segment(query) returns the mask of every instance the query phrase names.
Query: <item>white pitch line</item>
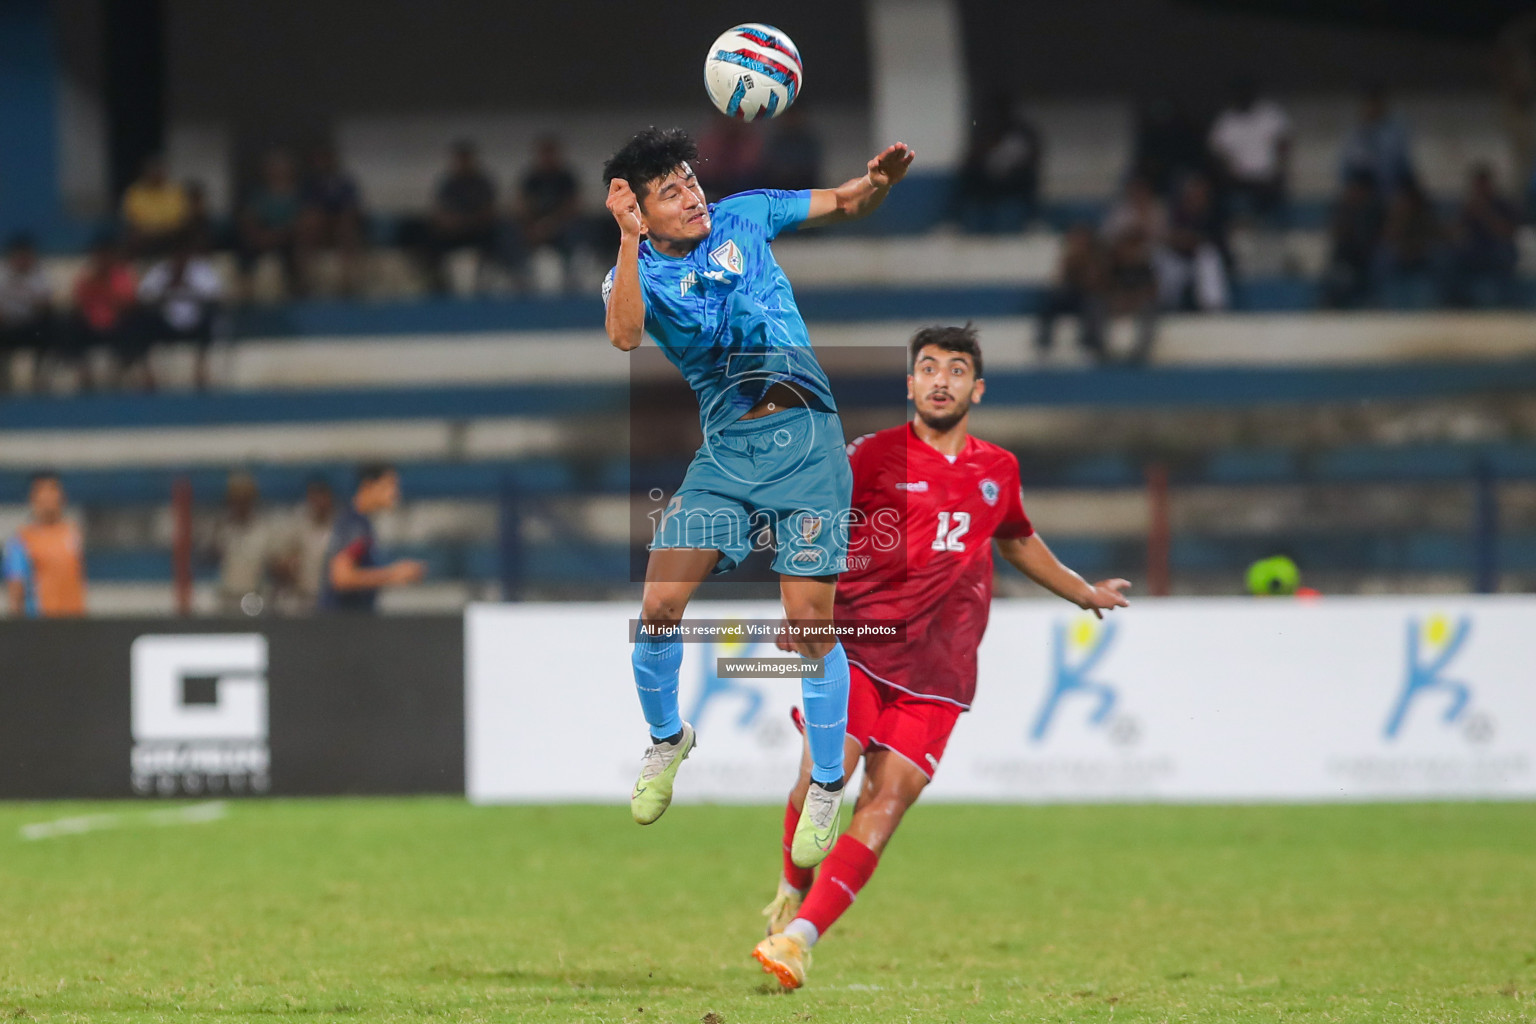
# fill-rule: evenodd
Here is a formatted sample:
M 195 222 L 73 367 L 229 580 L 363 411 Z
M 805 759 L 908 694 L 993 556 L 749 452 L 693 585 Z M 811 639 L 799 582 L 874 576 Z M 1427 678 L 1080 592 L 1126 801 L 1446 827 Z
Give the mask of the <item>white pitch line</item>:
M 224 801 L 212 801 L 176 808 L 143 811 L 129 814 L 111 813 L 65 817 L 50 821 L 22 825 L 18 831 L 24 841 L 34 841 L 130 826 L 139 823 L 156 826 L 164 826 L 205 823 L 215 821 L 227 816 L 228 808 Z

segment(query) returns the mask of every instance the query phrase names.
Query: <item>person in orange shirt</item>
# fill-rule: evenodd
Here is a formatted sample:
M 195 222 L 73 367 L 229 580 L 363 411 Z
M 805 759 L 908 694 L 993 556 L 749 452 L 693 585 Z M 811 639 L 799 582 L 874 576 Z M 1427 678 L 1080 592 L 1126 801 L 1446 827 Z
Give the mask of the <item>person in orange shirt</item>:
M 78 526 L 64 519 L 65 493 L 59 475 L 44 471 L 32 476 L 29 491 L 30 522 L 20 528 L 4 546 L 3 569 L 12 614 L 33 617 L 78 616 L 85 613 L 85 588 L 82 538 Z

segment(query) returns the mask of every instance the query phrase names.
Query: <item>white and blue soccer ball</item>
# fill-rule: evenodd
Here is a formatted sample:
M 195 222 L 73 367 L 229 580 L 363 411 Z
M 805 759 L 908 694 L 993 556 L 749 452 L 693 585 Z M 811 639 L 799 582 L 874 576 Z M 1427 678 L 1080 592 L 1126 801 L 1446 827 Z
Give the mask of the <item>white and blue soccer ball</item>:
M 711 100 L 722 113 L 748 121 L 777 116 L 791 105 L 801 90 L 803 74 L 799 52 L 786 34 L 770 25 L 751 23 L 737 26 L 722 34 L 711 46 L 704 68 L 706 87 Z

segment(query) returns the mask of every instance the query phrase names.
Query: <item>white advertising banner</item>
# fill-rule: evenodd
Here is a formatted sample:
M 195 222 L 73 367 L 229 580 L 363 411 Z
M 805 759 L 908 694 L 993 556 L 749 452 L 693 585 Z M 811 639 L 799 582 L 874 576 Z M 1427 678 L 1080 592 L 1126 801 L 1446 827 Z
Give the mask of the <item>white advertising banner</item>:
M 929 798 L 1011 801 L 1198 801 L 1512 798 L 1536 796 L 1536 598 L 1416 597 L 1412 598 L 1327 598 L 1312 602 L 1230 599 L 1144 600 L 1101 621 L 1060 603 L 998 600 L 979 657 L 978 693 L 972 712 L 962 716 L 932 786 Z M 627 630 L 634 608 L 615 604 L 477 605 L 467 612 L 467 786 L 473 801 L 626 801 L 647 735 L 630 674 Z M 678 800 L 768 801 L 781 799 L 793 781 L 801 744 L 788 715 L 799 694 L 799 679 L 720 679 L 716 658 L 776 654 L 769 643 L 686 643 L 681 682 L 682 713 L 700 732 L 699 746 L 679 778 Z M 779 614 L 774 603 L 696 604 L 690 618 L 772 620 Z

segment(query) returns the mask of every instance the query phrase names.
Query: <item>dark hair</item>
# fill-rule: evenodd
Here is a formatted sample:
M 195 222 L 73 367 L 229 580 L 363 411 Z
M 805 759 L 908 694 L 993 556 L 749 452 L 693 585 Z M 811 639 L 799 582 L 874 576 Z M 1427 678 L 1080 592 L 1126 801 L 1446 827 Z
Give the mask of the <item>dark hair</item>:
M 30 232 L 20 231 L 11 235 L 6 242 L 6 252 L 11 253 L 24 250 L 31 251 L 37 248 L 36 238 Z
M 398 472 L 393 464 L 386 462 L 371 462 L 359 466 L 357 473 L 358 486 L 362 487 L 373 483 L 389 474 Z
M 926 347 L 933 346 L 945 351 L 965 354 L 971 357 L 977 379 L 983 378 L 983 359 L 977 330 L 971 321 L 962 326 L 932 326 L 921 329 L 914 334 L 910 344 L 910 360 L 914 368 L 920 351 Z
M 306 491 L 315 488 L 321 488 L 328 492 L 332 491 L 332 486 L 330 480 L 323 474 L 316 473 L 307 477 L 304 484 Z M 361 472 L 359 476 L 361 480 Z
M 650 183 L 667 175 L 684 163 L 693 164 L 698 158 L 697 144 L 687 132 L 680 128 L 660 129 L 652 126 L 638 133 L 608 160 L 603 169 L 603 178 L 605 186 L 616 178 L 626 181 L 638 200 L 643 199 L 648 192 Z
M 28 490 L 40 483 L 46 481 L 52 481 L 57 483 L 61 483 L 61 479 L 60 475 L 57 471 L 50 469 L 41 469 L 30 474 L 28 478 Z

